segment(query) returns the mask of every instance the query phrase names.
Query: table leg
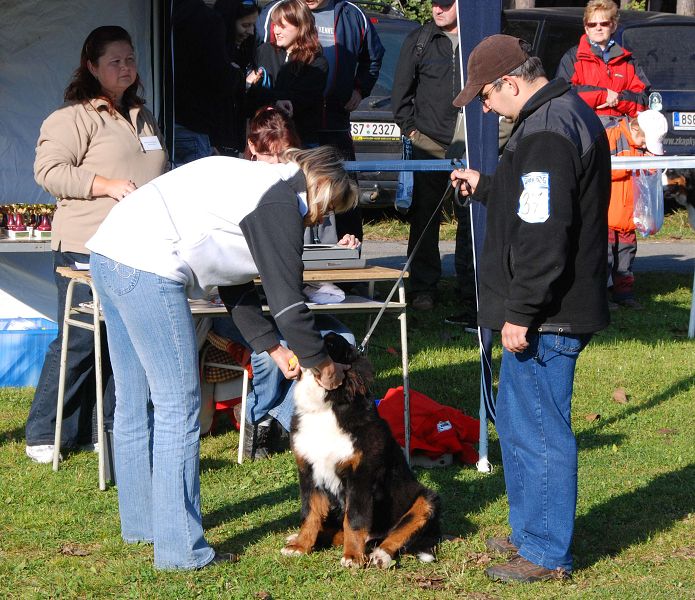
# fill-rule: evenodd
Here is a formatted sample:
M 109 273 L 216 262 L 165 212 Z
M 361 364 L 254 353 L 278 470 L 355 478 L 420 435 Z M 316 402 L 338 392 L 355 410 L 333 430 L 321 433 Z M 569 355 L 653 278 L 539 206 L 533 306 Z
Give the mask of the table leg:
M 691 300 L 691 306 L 689 323 L 688 334 L 688 338 L 695 338 L 695 273 L 694 271 L 693 284 L 693 288 Z
M 103 390 L 103 381 L 101 347 L 100 306 L 98 295 L 93 285 L 89 283 L 91 291 L 92 289 L 94 312 L 93 316 L 94 338 L 95 362 L 96 396 L 97 425 L 98 461 L 98 469 L 99 489 L 103 491 L 106 489 L 105 472 L 105 450 L 104 427 Z
M 62 428 L 63 411 L 65 388 L 65 384 L 67 365 L 67 353 L 69 338 L 69 321 L 72 304 L 73 291 L 76 280 L 71 280 L 68 284 L 66 292 L 65 308 L 63 318 L 62 343 L 61 350 L 58 393 L 56 409 L 56 417 L 54 443 L 53 466 L 53 471 L 58 471 L 59 465 Z
M 404 399 L 404 421 L 405 443 L 405 449 L 406 461 L 410 466 L 410 443 L 411 439 L 410 424 L 410 406 L 409 383 L 408 356 L 407 327 L 406 310 L 404 307 L 399 317 L 401 334 L 401 345 Z M 399 302 L 405 304 L 405 289 L 402 279 L 399 283 Z

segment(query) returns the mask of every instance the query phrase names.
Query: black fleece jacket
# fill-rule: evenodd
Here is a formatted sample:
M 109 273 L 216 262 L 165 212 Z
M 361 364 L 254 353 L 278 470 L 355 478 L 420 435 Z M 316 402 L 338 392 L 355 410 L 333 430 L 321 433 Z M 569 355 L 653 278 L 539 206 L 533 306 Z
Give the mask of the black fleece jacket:
M 451 104 L 460 91 L 459 49 L 454 50 L 450 39 L 431 21 L 408 34 L 402 46 L 392 88 L 392 103 L 394 118 L 404 135 L 408 135 L 415 129 L 444 145 L 450 145 L 454 132 L 458 110 Z M 424 30 L 423 48 L 419 58 L 416 47 L 421 30 Z
M 592 333 L 606 327 L 609 322 L 606 291 L 607 211 L 610 194 L 611 167 L 608 143 L 603 127 L 591 108 L 561 78 L 550 82 L 530 98 L 522 110 L 516 127 L 502 155 L 494 176 L 481 176 L 474 198 L 487 204 L 486 235 L 481 263 L 479 324 L 498 331 L 507 322 L 543 332 Z

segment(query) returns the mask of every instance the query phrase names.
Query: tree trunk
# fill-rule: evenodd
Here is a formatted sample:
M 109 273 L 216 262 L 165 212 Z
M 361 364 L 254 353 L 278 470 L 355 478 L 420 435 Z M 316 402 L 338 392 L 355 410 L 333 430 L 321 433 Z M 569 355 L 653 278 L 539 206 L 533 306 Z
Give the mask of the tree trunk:
M 515 8 L 521 9 L 522 8 L 534 8 L 535 6 L 535 0 L 515 0 L 514 2 Z
M 695 0 L 677 0 L 676 14 L 680 15 L 695 16 Z

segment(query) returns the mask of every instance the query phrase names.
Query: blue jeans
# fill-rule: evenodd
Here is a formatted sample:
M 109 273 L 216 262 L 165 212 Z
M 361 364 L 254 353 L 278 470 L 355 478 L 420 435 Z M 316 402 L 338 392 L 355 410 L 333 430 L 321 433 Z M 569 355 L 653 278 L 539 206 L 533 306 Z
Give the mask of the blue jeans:
M 285 430 L 289 432 L 294 408 L 293 391 L 295 382 L 287 379 L 267 352 L 259 354 L 252 352 L 251 357 L 251 363 L 253 371 L 252 388 L 249 392 L 247 400 L 247 412 L 246 419 L 252 423 L 257 423 L 263 420 L 269 415 L 273 417 L 282 425 Z M 354 346 L 356 338 L 340 321 L 328 315 L 315 315 L 316 325 L 324 336 L 331 331 L 338 333 Z M 218 333 L 233 340 L 247 345 L 231 318 L 214 319 L 213 329 Z M 281 340 L 282 345 L 287 346 L 286 340 Z
M 509 521 L 511 529 L 511 540 L 518 548 L 521 556 L 536 564 L 552 570 L 560 567 L 572 571 L 571 551 L 577 495 L 577 445 L 571 426 L 571 401 L 576 360 L 592 335 L 528 334 L 529 347 L 522 353 L 503 352 L 496 412 L 496 426 L 501 444 L 505 481 L 509 504 Z
M 210 140 L 207 134 L 198 133 L 188 129 L 175 123 L 174 132 L 174 154 L 172 160 L 175 166 L 180 166 L 198 159 L 213 155 Z
M 63 418 L 61 433 L 61 447 L 74 447 L 97 440 L 96 429 L 92 428 L 95 402 L 94 347 L 94 336 L 92 332 L 78 327 L 71 327 L 68 345 Z M 54 443 L 63 325 L 68 279 L 55 273 L 58 302 L 58 335 L 51 343 L 47 351 L 26 424 L 26 444 L 30 446 Z M 102 361 L 103 381 L 106 385 L 104 396 L 104 408 L 106 429 L 110 428 L 113 417 L 115 398 L 108 352 L 105 346 L 106 336 L 103 336 Z M 75 261 L 88 263 L 89 255 L 80 253 L 53 251 L 54 268 L 74 265 Z M 73 305 L 92 300 L 90 288 L 80 284 L 73 287 Z M 91 323 L 92 317 L 76 317 Z
M 94 282 L 102 303 L 108 333 L 117 397 L 114 426 L 114 450 L 122 537 L 127 542 L 154 542 L 154 563 L 157 568 L 191 569 L 203 566 L 212 560 L 215 551 L 204 540 L 200 502 L 199 457 L 199 425 L 200 395 L 197 346 L 193 322 L 183 284 L 120 264 L 98 254 L 92 254 L 90 265 Z

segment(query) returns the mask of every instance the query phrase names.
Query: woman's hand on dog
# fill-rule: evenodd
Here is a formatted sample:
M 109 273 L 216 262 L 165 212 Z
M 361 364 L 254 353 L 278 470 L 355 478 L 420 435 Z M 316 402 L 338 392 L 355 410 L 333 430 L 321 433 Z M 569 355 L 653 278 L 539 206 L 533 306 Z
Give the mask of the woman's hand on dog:
M 351 366 L 335 362 L 332 359 L 328 358 L 314 369 L 319 372 L 315 374 L 316 381 L 324 388 L 328 390 L 335 389 L 341 385 L 345 376 L 345 371 L 349 370 Z
M 289 349 L 279 344 L 268 350 L 268 353 L 283 373 L 286 379 L 293 380 L 298 379 L 300 372 L 300 365 L 294 353 Z

